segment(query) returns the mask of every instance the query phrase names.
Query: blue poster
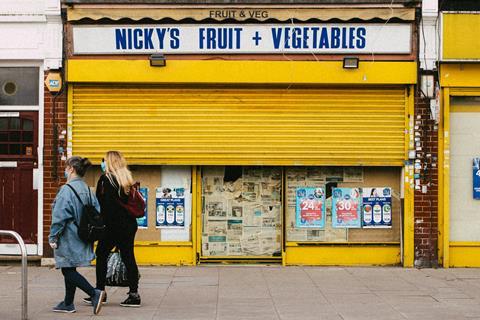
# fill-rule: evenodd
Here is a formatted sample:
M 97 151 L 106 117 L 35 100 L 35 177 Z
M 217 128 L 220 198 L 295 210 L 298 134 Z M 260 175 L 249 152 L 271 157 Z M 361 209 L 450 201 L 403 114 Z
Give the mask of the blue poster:
M 362 200 L 359 188 L 333 188 L 332 193 L 332 228 L 361 228 L 361 204 Z
M 473 161 L 473 198 L 475 199 L 480 200 L 480 158 L 474 158 Z
M 296 228 L 324 228 L 325 224 L 325 193 L 323 188 L 301 187 L 296 189 Z
M 362 224 L 364 228 L 391 228 L 392 224 L 392 209 L 391 188 L 387 187 L 381 187 L 377 188 L 363 188 L 363 215 Z
M 185 188 L 175 188 L 164 187 L 156 189 L 156 228 L 167 227 L 174 227 L 183 228 L 185 225 Z
M 148 228 L 148 188 L 140 188 L 139 191 L 144 199 L 146 204 L 144 212 L 144 217 L 139 218 L 135 219 L 137 220 L 137 224 L 140 229 L 144 229 Z

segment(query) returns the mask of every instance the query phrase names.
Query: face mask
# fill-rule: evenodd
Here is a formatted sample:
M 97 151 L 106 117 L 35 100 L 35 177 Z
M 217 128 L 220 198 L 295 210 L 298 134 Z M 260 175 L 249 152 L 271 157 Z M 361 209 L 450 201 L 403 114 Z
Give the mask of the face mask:
M 64 176 L 67 180 L 69 175 L 66 169 L 64 172 Z
M 104 174 L 106 171 L 106 164 L 103 160 L 101 163 L 101 169 Z

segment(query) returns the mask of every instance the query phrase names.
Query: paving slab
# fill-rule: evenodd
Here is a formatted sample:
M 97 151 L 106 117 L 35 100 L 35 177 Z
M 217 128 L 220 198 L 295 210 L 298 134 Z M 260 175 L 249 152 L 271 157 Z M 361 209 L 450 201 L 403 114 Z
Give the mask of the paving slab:
M 126 298 L 128 288 L 107 288 L 108 302 L 97 317 L 92 314 L 92 309 L 80 300 L 86 295 L 77 289 L 75 304 L 78 311 L 74 314 L 58 314 L 51 311 L 52 307 L 62 300 L 64 295 L 63 278 L 59 271 L 48 267 L 29 266 L 29 319 L 35 320 L 52 319 L 69 319 L 82 320 L 86 319 L 167 320 L 193 319 L 204 320 L 257 319 L 268 320 L 359 320 L 374 319 L 385 320 L 432 319 L 465 320 L 480 319 L 480 269 L 414 269 L 371 267 L 352 268 L 332 267 L 235 266 L 209 265 L 194 267 L 141 267 L 140 293 L 142 297 L 142 307 L 137 309 L 120 307 L 119 303 Z M 21 270 L 19 265 L 0 266 L 0 320 L 11 320 L 20 319 L 21 280 Z M 78 269 L 91 283 L 95 283 L 95 269 L 91 267 Z

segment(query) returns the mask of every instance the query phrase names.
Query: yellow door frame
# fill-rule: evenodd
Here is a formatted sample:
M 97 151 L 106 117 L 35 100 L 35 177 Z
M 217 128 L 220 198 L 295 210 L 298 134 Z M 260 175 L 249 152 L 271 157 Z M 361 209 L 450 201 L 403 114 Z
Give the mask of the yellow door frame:
M 409 151 L 414 149 L 414 86 L 406 87 L 405 94 L 406 94 L 405 101 L 406 104 L 405 109 L 405 124 L 406 128 L 405 137 L 405 159 L 406 163 L 404 167 L 404 194 L 404 206 L 403 219 L 404 224 L 403 233 L 403 267 L 413 267 L 414 263 L 414 178 L 413 165 L 409 161 Z
M 457 63 L 453 64 L 442 64 L 440 70 L 440 78 L 441 88 L 440 101 L 441 109 L 438 130 L 438 243 L 438 261 L 444 268 L 455 267 L 480 267 L 480 242 L 454 242 L 450 241 L 450 133 L 450 115 L 452 110 L 450 102 L 451 97 L 456 96 L 480 96 L 480 64 L 468 64 Z

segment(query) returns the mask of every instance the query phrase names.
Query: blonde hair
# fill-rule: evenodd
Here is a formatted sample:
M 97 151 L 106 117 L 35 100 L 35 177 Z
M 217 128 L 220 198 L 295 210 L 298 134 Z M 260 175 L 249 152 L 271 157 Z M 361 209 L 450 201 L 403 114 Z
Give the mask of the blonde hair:
M 105 159 L 107 176 L 110 175 L 114 176 L 121 187 L 126 194 L 129 194 L 130 188 L 133 184 L 133 180 L 131 172 L 128 168 L 127 163 L 125 159 L 121 153 L 117 151 L 107 151 Z

